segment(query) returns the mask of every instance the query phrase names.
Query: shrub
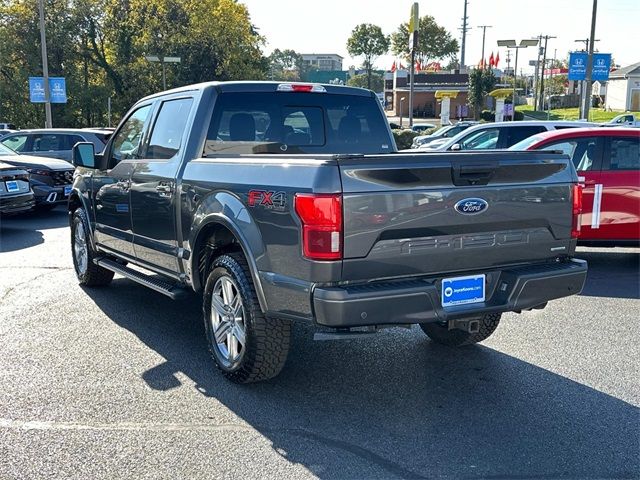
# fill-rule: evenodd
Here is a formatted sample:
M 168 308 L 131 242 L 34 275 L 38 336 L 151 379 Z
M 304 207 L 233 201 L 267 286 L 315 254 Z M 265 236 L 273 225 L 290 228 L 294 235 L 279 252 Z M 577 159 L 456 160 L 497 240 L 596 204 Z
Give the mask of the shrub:
M 420 134 L 411 130 L 407 129 L 396 129 L 392 131 L 398 150 L 408 149 L 410 148 L 414 138 Z

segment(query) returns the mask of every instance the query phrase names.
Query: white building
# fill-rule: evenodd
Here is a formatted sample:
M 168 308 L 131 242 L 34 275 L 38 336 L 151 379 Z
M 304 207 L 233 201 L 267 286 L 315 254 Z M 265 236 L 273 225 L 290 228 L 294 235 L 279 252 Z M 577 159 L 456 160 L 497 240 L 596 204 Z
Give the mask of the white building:
M 622 68 L 610 73 L 609 79 L 607 83 L 605 106 L 608 110 L 631 111 L 640 111 L 640 62 L 632 65 Z
M 334 54 L 301 54 L 305 66 L 311 67 L 323 71 L 341 71 L 343 59 L 340 55 Z

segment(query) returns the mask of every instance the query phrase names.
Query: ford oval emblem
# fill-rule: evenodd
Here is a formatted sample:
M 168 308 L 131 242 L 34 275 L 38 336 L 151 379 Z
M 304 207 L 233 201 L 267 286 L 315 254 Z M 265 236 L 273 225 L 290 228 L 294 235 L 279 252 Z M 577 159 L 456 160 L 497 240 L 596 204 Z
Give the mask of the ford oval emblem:
M 457 212 L 466 215 L 474 215 L 479 214 L 485 211 L 489 207 L 488 203 L 484 200 L 480 198 L 467 198 L 463 199 L 456 203 L 454 207 Z

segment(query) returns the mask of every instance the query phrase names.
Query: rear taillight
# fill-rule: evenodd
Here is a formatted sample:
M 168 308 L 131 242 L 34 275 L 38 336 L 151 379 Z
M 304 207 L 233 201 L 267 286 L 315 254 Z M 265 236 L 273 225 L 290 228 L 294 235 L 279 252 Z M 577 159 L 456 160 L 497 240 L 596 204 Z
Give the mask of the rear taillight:
M 582 185 L 578 184 L 574 184 L 572 190 L 572 217 L 573 215 L 572 223 L 571 238 L 578 238 L 580 233 L 581 227 L 582 201 Z
M 342 223 L 342 196 L 338 194 L 295 194 L 295 209 L 302 223 L 302 246 L 303 254 L 306 258 L 314 260 L 338 260 L 342 258 L 342 244 L 343 240 Z

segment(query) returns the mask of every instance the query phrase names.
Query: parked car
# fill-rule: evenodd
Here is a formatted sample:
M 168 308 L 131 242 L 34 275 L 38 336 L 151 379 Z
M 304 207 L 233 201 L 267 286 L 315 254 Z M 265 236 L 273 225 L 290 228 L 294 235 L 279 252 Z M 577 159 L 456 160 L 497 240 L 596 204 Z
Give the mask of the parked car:
M 61 159 L 71 162 L 71 150 L 74 144 L 80 142 L 89 142 L 93 144 L 97 152 L 101 152 L 112 132 L 106 131 L 99 129 L 94 130 L 84 129 L 39 129 L 35 130 L 24 130 L 7 135 L 0 139 L 0 143 L 18 153 Z
M 375 94 L 364 89 L 331 85 L 266 82 L 210 82 L 155 94 L 137 102 L 125 117 L 100 156 L 88 142 L 75 145 L 73 160 L 76 170 L 69 206 L 73 261 L 78 281 L 87 287 L 109 284 L 115 272 L 174 299 L 192 290 L 203 294 L 205 329 L 210 350 L 221 372 L 233 382 L 244 383 L 272 378 L 283 368 L 290 342 L 291 320 L 324 326 L 317 339 L 343 339 L 374 332 L 385 326 L 416 324 L 434 341 L 454 347 L 487 339 L 497 327 L 502 312 L 541 308 L 550 300 L 581 292 L 587 274 L 586 262 L 574 259 L 573 227 L 580 200 L 575 170 L 566 156 L 547 152 L 476 152 L 400 155 Z
M 17 130 L 9 129 L 0 129 L 0 139 L 6 135 L 17 132 Z
M 580 244 L 608 246 L 640 246 L 640 129 L 612 127 L 574 129 L 542 133 L 529 138 L 511 147 L 512 150 L 558 150 L 570 156 L 580 177 L 583 178 L 583 208 L 581 228 L 578 240 Z
M 437 125 L 433 124 L 423 123 L 419 123 L 421 124 L 414 124 L 411 128 L 412 131 L 420 133 L 424 132 L 424 131 L 432 129 L 437 128 Z
M 519 121 L 515 122 L 496 122 L 479 124 L 471 127 L 444 141 L 433 142 L 427 145 L 418 148 L 419 151 L 449 151 L 503 149 L 507 148 L 533 135 L 550 130 L 584 127 L 591 124 L 584 122 L 558 121 Z
M 17 130 L 17 128 L 14 124 L 10 123 L 6 123 L 0 122 L 0 129 L 3 130 Z
M 454 136 L 470 127 L 479 123 L 476 121 L 462 121 L 455 124 L 444 126 L 433 133 L 429 135 L 421 135 L 414 138 L 411 148 L 417 148 L 421 146 L 425 146 L 437 140 L 446 140 Z
M 636 118 L 634 114 L 622 114 L 615 117 L 607 123 L 601 124 L 604 126 L 622 126 L 640 128 L 640 120 Z
M 51 209 L 60 204 L 66 203 L 70 193 L 74 170 L 73 166 L 65 161 L 51 158 L 32 156 L 18 154 L 0 143 L 0 161 L 25 170 L 30 174 L 30 182 L 35 198 L 36 208 L 43 209 Z
M 9 214 L 13 214 L 31 210 L 35 204 L 34 195 L 29 182 L 29 173 L 12 165 L 6 163 L 0 162 L 0 214 L 4 215 Z

